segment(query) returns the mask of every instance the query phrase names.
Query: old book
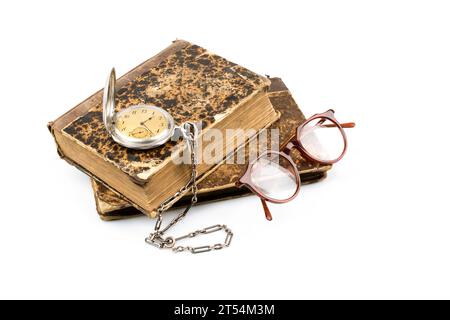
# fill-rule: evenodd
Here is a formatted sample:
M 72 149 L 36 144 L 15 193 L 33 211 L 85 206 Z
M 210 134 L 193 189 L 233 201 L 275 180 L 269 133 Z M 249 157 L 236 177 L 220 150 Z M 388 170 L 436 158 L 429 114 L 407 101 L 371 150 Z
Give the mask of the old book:
M 270 80 L 261 76 L 189 42 L 177 40 L 171 46 L 126 74 L 117 81 L 116 112 L 134 104 L 144 103 L 156 105 L 168 111 L 173 117 L 177 126 L 186 121 L 201 122 L 203 126 L 202 135 L 213 128 L 223 131 L 231 129 L 263 128 L 277 120 L 277 116 L 267 95 Z M 92 177 L 120 194 L 141 211 L 151 216 L 162 202 L 174 194 L 190 180 L 190 165 L 177 165 L 171 160 L 172 152 L 181 152 L 180 142 L 171 141 L 160 147 L 148 150 L 135 150 L 123 147 L 113 141 L 108 135 L 102 122 L 101 91 L 95 94 L 50 124 L 49 128 L 56 140 L 59 154 L 70 163 L 75 165 Z M 205 175 L 215 165 L 203 162 L 198 167 L 199 178 Z M 235 142 L 230 138 L 223 146 L 223 155 L 229 150 L 228 141 Z
M 199 203 L 215 201 L 237 197 L 249 194 L 249 190 L 245 188 L 239 188 L 235 187 L 235 183 L 238 177 L 245 171 L 246 164 L 228 164 L 226 163 L 221 165 L 213 172 L 202 180 L 198 185 L 199 189 L 198 194 Z M 280 78 L 271 78 L 271 85 L 269 91 L 269 98 L 275 110 L 281 114 L 280 118 L 269 127 L 269 129 L 279 129 L 281 143 L 289 139 L 305 118 L 286 86 Z M 140 215 L 141 213 L 128 203 L 121 195 L 116 193 L 104 185 L 92 179 L 94 195 L 98 214 L 104 220 L 115 220 Z M 302 184 L 310 183 L 318 181 L 326 177 L 326 173 L 332 166 L 320 165 L 314 164 L 301 157 L 299 153 L 294 153 L 293 156 L 301 176 Z M 174 207 L 184 205 L 190 201 L 190 194 L 187 194 L 174 205 Z

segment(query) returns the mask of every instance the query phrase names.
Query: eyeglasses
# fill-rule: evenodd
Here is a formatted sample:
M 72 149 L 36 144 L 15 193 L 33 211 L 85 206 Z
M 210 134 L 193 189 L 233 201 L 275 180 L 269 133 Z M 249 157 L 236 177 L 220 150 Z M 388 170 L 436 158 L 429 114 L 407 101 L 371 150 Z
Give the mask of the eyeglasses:
M 334 116 L 334 110 L 331 109 L 323 113 L 313 115 L 297 128 L 296 133 L 291 139 L 280 147 L 280 151 L 274 151 L 270 150 L 265 152 L 249 164 L 245 172 L 237 182 L 238 187 L 245 186 L 258 196 L 260 197 L 267 220 L 272 220 L 272 216 L 266 202 L 279 203 L 285 203 L 294 199 L 300 191 L 301 181 L 299 173 L 291 155 L 292 149 L 297 149 L 305 159 L 321 164 L 328 165 L 336 163 L 343 158 L 347 148 L 347 138 L 343 128 L 353 128 L 356 123 L 339 123 Z

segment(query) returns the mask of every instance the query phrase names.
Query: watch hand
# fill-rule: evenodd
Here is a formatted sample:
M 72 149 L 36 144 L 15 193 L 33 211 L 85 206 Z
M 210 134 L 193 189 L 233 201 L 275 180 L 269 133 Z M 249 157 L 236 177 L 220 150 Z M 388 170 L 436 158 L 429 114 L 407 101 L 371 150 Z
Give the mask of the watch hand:
M 144 125 L 144 123 L 152 119 L 153 117 L 154 116 L 150 116 L 149 118 L 141 123 L 141 125 Z
M 150 134 L 153 134 L 152 130 L 148 127 L 147 126 L 144 121 L 143 123 L 142 121 L 141 125 L 142 125 L 148 130 Z

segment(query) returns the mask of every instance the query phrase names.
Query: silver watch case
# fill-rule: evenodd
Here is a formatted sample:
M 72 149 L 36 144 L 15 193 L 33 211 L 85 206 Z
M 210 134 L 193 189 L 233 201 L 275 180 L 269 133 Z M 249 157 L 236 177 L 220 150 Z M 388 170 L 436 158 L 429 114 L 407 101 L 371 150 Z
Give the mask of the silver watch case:
M 148 105 L 144 104 L 134 105 L 115 113 L 115 88 L 116 80 L 115 69 L 113 68 L 107 80 L 103 94 L 103 121 L 106 129 L 114 141 L 123 146 L 134 149 L 143 150 L 154 148 L 160 146 L 168 141 L 173 136 L 175 128 L 173 117 L 168 112 L 161 108 L 153 105 Z M 121 133 L 117 128 L 115 124 L 117 119 L 123 113 L 138 108 L 145 108 L 151 110 L 157 110 L 166 118 L 168 125 L 167 129 L 166 129 L 157 135 L 146 139 L 140 139 L 127 136 Z

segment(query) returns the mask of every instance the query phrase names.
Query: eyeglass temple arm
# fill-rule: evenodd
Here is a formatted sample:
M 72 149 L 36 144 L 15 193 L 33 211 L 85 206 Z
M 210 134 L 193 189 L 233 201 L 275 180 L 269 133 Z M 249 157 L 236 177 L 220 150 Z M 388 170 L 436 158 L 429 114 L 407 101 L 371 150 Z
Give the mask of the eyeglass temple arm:
M 345 123 L 340 123 L 340 126 L 343 128 L 353 128 L 355 127 L 355 123 L 353 122 L 349 122 Z M 334 124 L 326 124 L 321 126 L 325 127 L 336 127 L 336 125 Z
M 263 198 L 260 198 L 264 211 L 266 219 L 269 221 L 273 220 L 272 219 L 272 216 L 270 211 L 266 202 Z M 243 186 L 245 186 L 239 181 L 237 181 L 235 185 L 239 188 Z
M 339 123 L 339 125 L 343 128 L 353 128 L 355 127 L 355 123 L 353 122 L 348 122 L 344 123 Z M 333 128 L 331 127 L 336 127 L 336 124 L 333 123 L 329 124 L 323 124 L 323 122 L 322 120 L 320 124 L 322 127 Z
M 264 209 L 266 219 L 269 221 L 273 220 L 272 219 L 272 216 L 270 211 L 265 200 L 261 198 L 260 198 L 262 205 Z

